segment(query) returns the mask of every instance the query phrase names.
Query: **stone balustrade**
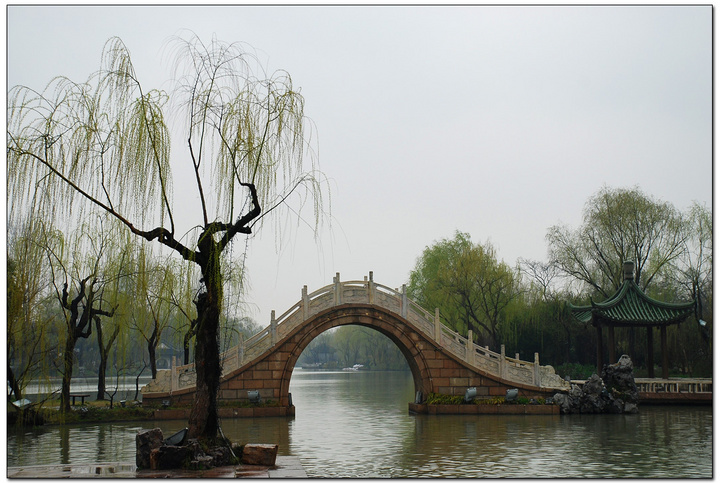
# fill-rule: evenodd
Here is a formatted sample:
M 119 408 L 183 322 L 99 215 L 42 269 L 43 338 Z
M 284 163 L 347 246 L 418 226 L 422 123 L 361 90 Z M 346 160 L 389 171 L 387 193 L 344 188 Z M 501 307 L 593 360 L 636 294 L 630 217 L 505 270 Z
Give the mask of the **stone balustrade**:
M 378 306 L 397 314 L 438 346 L 475 368 L 492 376 L 526 385 L 547 388 L 567 389 L 570 385 L 556 374 L 551 366 L 540 366 L 537 352 L 533 362 L 506 357 L 504 344 L 499 354 L 472 342 L 472 331 L 465 337 L 451 330 L 441 323 L 439 309 L 433 315 L 408 298 L 405 284 L 399 291 L 373 281 L 373 271 L 363 281 L 349 281 L 341 282 L 339 272 L 330 284 L 309 294 L 306 286 L 302 289 L 300 301 L 278 317 L 272 310 L 270 325 L 251 337 L 221 354 L 223 374 L 228 374 L 263 355 L 294 330 L 320 312 L 343 304 L 366 304 Z M 142 389 L 144 393 L 171 392 L 194 386 L 195 382 L 194 364 L 177 365 L 174 357 L 170 377 L 160 376 Z

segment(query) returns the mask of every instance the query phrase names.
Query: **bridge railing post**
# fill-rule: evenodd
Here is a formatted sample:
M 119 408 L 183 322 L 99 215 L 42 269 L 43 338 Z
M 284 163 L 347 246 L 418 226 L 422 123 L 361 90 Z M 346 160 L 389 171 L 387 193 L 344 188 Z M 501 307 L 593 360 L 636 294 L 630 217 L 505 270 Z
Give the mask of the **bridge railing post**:
M 435 329 L 435 341 L 439 344 L 441 345 L 442 337 L 442 331 L 440 319 L 440 315 L 439 308 L 435 308 L 435 317 L 434 321 Z
M 238 368 L 242 366 L 243 365 L 244 353 L 244 337 L 242 333 L 240 333 L 239 336 L 239 342 L 237 348 L 237 358 Z
M 308 290 L 307 285 L 304 285 L 302 290 L 301 303 L 303 321 L 307 320 L 309 315 L 309 303 Z
M 405 284 L 403 284 L 402 287 L 402 306 L 401 313 L 402 317 L 407 319 L 408 313 L 408 305 L 407 288 Z
M 336 276 L 333 280 L 334 286 L 334 305 L 340 305 L 342 302 L 341 286 L 340 281 L 340 276 L 339 272 L 336 272 Z
M 171 386 L 170 391 L 171 393 L 177 390 L 179 385 L 178 383 L 176 356 L 172 356 L 171 369 Z
M 506 366 L 505 345 L 501 343 L 500 362 L 499 370 L 500 372 L 500 377 L 504 379 L 506 378 L 506 371 L 507 373 Z
M 368 290 L 368 298 L 369 304 L 374 304 L 375 302 L 375 293 L 376 289 L 375 284 L 373 278 L 373 271 L 369 271 Z
M 468 330 L 468 335 L 466 353 L 466 361 L 472 364 L 474 363 L 474 351 L 473 334 L 472 330 Z
M 272 309 L 271 314 L 270 330 L 271 340 L 271 345 L 273 346 L 276 344 L 277 340 L 277 324 L 276 320 L 275 311 L 273 310 Z
M 540 381 L 539 360 L 539 355 L 536 351 L 534 354 L 534 381 L 535 385 L 540 386 Z

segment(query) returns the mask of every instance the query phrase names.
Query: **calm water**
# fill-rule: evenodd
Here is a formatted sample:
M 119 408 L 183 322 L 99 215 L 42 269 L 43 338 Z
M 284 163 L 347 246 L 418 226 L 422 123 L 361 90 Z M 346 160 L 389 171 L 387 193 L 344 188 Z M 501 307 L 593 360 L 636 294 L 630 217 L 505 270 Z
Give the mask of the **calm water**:
M 376 372 L 319 372 L 298 370 L 292 375 L 291 390 L 296 410 L 295 418 L 238 419 L 222 421 L 225 435 L 237 442 L 278 443 L 280 454 L 298 456 L 310 477 L 516 477 L 523 478 L 546 477 L 669 477 L 673 478 L 712 477 L 712 407 L 642 407 L 638 415 L 516 416 L 424 416 L 408 414 L 407 403 L 415 398 L 410 373 Z M 16 432 L 10 428 L 8 436 L 8 466 L 44 464 L 134 461 L 136 431 L 143 428 L 161 427 L 166 434 L 184 427 L 185 421 L 168 421 L 57 427 Z

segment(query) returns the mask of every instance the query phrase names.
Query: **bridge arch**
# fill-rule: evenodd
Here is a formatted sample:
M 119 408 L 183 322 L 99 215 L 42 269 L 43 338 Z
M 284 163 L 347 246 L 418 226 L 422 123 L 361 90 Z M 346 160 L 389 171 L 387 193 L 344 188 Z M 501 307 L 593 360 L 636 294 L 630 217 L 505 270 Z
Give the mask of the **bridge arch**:
M 355 304 L 335 307 L 324 311 L 312 317 L 306 324 L 290 337 L 288 342 L 289 354 L 283 370 L 279 395 L 281 401 L 288 397 L 290 382 L 294 368 L 301 354 L 311 341 L 320 334 L 335 327 L 354 325 L 366 327 L 376 330 L 386 336 L 397 346 L 404 356 L 413 377 L 415 391 L 427 394 L 432 391 L 432 384 L 431 373 L 422 349 L 427 344 L 417 332 L 413 330 L 395 314 L 388 310 L 376 306 Z
M 262 398 L 277 400 L 281 406 L 290 407 L 289 386 L 294 367 L 302 352 L 313 339 L 326 330 L 343 325 L 359 325 L 373 328 L 390 338 L 403 353 L 412 373 L 416 391 L 425 396 L 432 392 L 452 395 L 463 394 L 468 387 L 476 387 L 480 396 L 504 396 L 506 388 L 518 388 L 522 394 L 530 397 L 568 390 L 569 384 L 557 376 L 551 366 L 540 366 L 537 353 L 533 363 L 507 357 L 503 345 L 499 354 L 473 343 L 471 331 L 466 339 L 442 324 L 437 310 L 430 314 L 407 297 L 405 287 L 400 291 L 375 283 L 371 272 L 363 281 L 341 282 L 338 273 L 331 284 L 309 294 L 304 286 L 300 301 L 277 318 L 272 311 L 270 325 L 257 334 L 222 354 L 223 372 L 219 395 L 221 400 L 235 401 L 249 398 L 248 391 L 258 391 Z M 191 403 L 195 387 L 194 365 L 176 366 L 174 362 L 170 371 L 158 371 L 158 377 L 142 389 L 144 402 L 153 407 L 168 399 L 180 403 Z

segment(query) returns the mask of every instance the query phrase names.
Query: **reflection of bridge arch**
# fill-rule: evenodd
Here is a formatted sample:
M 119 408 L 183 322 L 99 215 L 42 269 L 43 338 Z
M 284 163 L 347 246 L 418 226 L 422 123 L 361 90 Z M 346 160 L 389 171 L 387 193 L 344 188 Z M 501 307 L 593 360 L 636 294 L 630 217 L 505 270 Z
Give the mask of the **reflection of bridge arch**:
M 360 325 L 370 327 L 389 337 L 402 351 L 412 372 L 416 390 L 426 396 L 431 392 L 446 394 L 463 394 L 467 387 L 478 387 L 478 395 L 504 395 L 506 388 L 518 388 L 526 395 L 540 395 L 568 389 L 568 384 L 556 375 L 550 366 L 540 366 L 537 353 L 533 363 L 505 357 L 504 345 L 499 354 L 472 343 L 472 331 L 466 339 L 441 324 L 438 311 L 432 315 L 407 298 L 405 288 L 400 292 L 374 282 L 371 271 L 369 280 L 341 282 L 338 274 L 331 284 L 312 293 L 303 288 L 301 300 L 277 319 L 273 310 L 270 325 L 259 333 L 223 354 L 223 375 L 219 398 L 227 400 L 248 399 L 247 391 L 258 391 L 263 398 L 277 400 L 284 406 L 289 405 L 289 385 L 295 363 L 309 342 L 326 330 L 343 325 Z M 175 366 L 169 371 L 165 371 L 143 389 L 143 400 L 151 404 L 170 398 L 179 402 L 190 402 L 194 391 L 194 368 L 192 364 L 187 366 Z

